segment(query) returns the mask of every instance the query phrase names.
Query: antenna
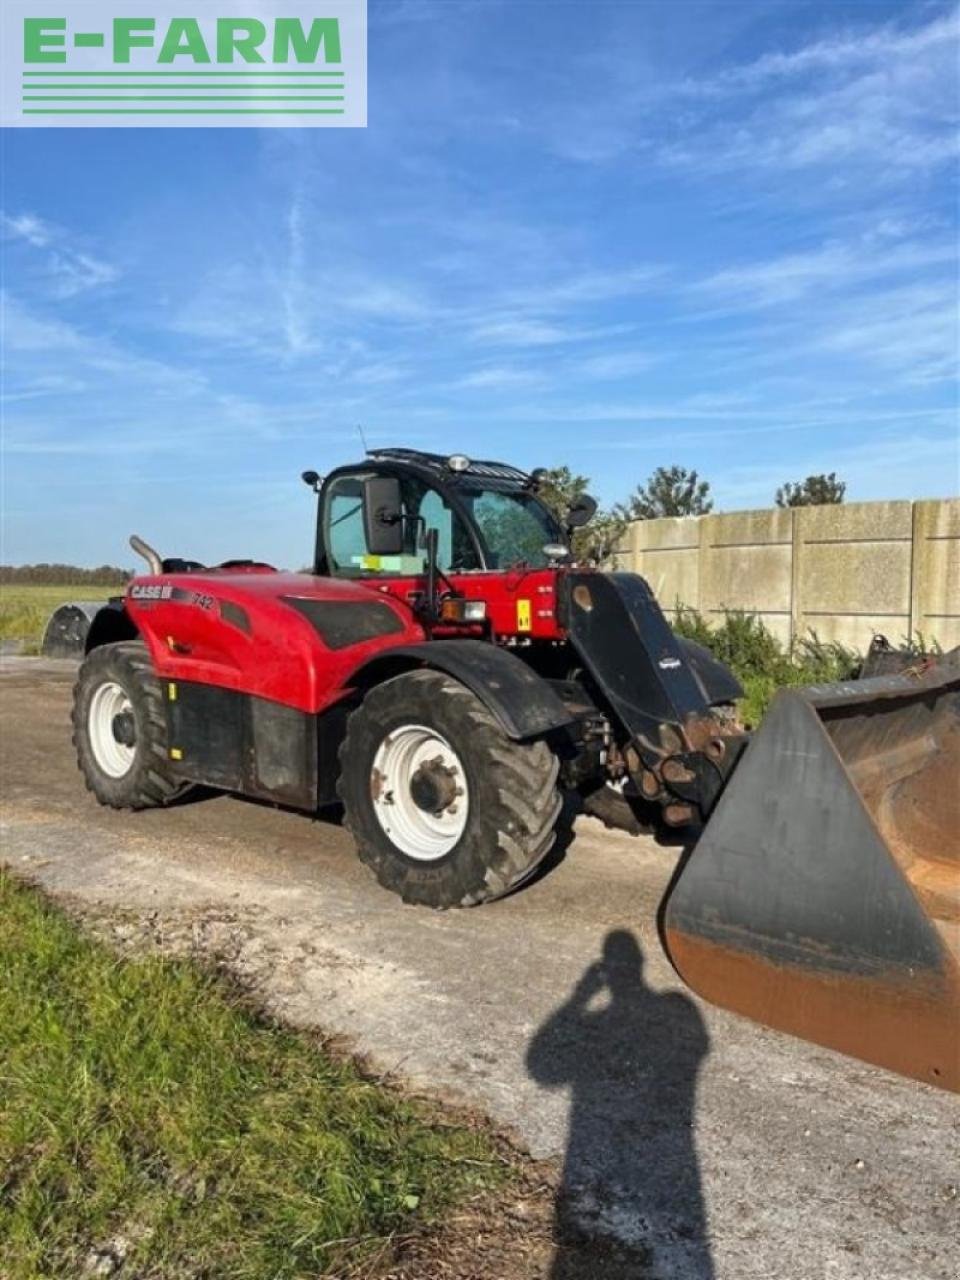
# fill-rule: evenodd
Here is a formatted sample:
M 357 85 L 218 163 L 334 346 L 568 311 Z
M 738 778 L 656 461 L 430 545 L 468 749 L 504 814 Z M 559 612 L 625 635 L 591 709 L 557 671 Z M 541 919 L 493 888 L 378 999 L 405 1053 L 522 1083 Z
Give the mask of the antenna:
M 363 447 L 365 454 L 369 454 L 369 450 L 362 425 L 357 423 L 357 428 Z

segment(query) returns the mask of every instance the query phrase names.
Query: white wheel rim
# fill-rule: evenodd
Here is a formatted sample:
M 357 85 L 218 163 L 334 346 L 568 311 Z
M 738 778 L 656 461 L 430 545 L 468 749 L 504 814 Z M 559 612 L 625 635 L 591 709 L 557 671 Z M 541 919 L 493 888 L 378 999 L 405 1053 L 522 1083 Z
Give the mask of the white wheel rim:
M 136 752 L 136 745 L 127 745 L 117 739 L 114 724 L 116 717 L 126 713 L 133 717 L 133 707 L 128 695 L 120 684 L 110 681 L 102 684 L 96 689 L 91 700 L 88 713 L 88 732 L 90 744 L 98 767 L 111 778 L 121 778 L 129 771 L 133 764 Z
M 462 762 L 446 740 L 434 730 L 420 725 L 406 725 L 392 730 L 382 741 L 375 755 L 371 772 L 371 796 L 378 821 L 391 842 L 408 857 L 423 862 L 437 861 L 454 848 L 466 828 L 469 810 L 469 791 Z M 438 807 L 433 811 L 418 804 L 411 787 L 425 779 L 439 779 L 441 790 L 437 795 Z

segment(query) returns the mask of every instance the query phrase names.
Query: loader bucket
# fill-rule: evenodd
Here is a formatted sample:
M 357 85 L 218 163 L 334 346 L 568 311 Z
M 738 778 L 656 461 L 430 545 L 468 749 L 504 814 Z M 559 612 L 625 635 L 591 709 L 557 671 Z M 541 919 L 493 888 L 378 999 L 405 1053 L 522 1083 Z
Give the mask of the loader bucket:
M 780 692 L 746 749 L 665 904 L 662 921 L 667 949 L 680 976 L 702 997 L 758 1022 L 937 1086 L 960 1092 L 960 664 L 957 651 L 928 672 Z

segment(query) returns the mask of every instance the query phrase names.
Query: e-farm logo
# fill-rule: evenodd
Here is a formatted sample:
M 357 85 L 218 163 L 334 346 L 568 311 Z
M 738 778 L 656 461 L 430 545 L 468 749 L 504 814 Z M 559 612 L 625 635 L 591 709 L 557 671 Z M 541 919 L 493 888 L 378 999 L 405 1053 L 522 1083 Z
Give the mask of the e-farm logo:
M 0 122 L 5 126 L 228 126 L 363 127 L 366 123 L 366 0 L 253 0 L 221 3 L 217 0 L 40 0 L 3 0 L 0 32 L 3 87 L 0 97 Z

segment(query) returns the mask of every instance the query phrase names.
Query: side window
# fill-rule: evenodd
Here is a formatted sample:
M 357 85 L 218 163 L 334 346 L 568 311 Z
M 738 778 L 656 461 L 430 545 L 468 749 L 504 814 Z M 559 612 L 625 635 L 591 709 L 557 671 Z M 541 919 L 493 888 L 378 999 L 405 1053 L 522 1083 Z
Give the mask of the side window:
M 362 496 L 363 473 L 341 476 L 333 482 L 325 497 L 324 534 L 330 573 L 342 576 L 359 576 L 365 574 L 420 575 L 426 568 L 426 553 L 421 544 L 422 527 L 435 528 L 438 533 L 438 562 L 440 569 L 446 572 L 481 568 L 465 524 L 446 503 L 440 493 L 415 477 L 405 477 L 402 483 L 402 497 L 404 512 L 404 547 L 401 555 L 371 557 L 368 552 L 364 530 Z
M 362 561 L 367 552 L 363 523 L 361 477 L 350 476 L 335 481 L 327 497 L 326 516 L 326 539 L 333 572 L 357 573 L 362 571 Z
M 436 528 L 438 532 L 438 564 L 441 569 L 449 570 L 452 558 L 453 513 L 444 503 L 439 493 L 435 490 L 428 490 L 424 495 L 419 508 L 419 514 L 423 519 L 427 528 Z
M 426 528 L 435 528 L 438 533 L 438 564 L 441 571 L 452 572 L 479 569 L 480 565 L 471 539 L 462 519 L 446 504 L 440 492 L 414 480 L 405 493 L 405 508 L 422 519 Z M 411 520 L 411 536 L 415 541 L 420 535 L 420 526 Z M 421 560 L 425 565 L 425 553 L 420 552 Z

